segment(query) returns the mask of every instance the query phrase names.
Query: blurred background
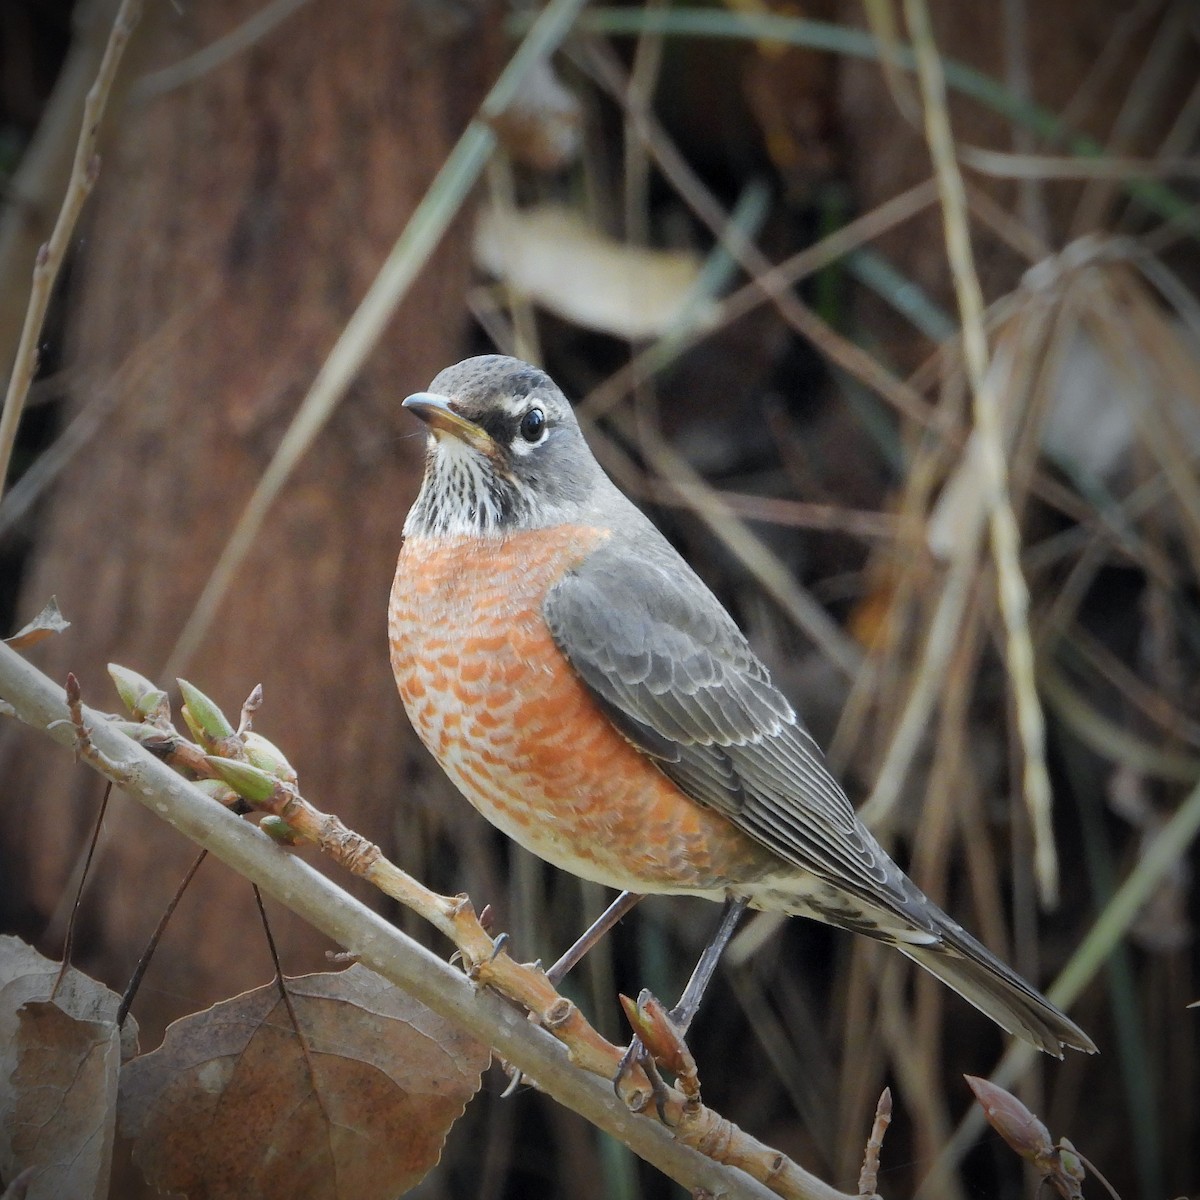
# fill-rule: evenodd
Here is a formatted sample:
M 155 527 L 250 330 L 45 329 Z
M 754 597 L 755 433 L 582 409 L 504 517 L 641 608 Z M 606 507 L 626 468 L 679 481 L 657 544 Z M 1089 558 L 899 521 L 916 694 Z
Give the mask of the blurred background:
M 59 285 L 0 520 L 0 614 L 9 633 L 56 595 L 72 628 L 29 654 L 57 679 L 74 670 L 91 705 L 117 708 L 103 665 L 115 660 L 163 683 L 182 673 L 233 714 L 256 682 L 266 690 L 256 727 L 286 750 L 311 801 L 347 821 L 429 885 L 490 905 L 519 958 L 553 961 L 609 898 L 526 857 L 473 815 L 414 740 L 389 677 L 383 617 L 403 519 L 419 483 L 424 437 L 398 401 L 466 354 L 498 350 L 539 361 L 575 401 L 594 451 L 728 605 L 824 746 L 856 805 L 920 885 L 1025 976 L 1048 988 L 1068 963 L 1072 1012 L 1103 1053 L 1034 1064 L 1016 1089 L 1057 1136 L 1068 1136 L 1127 1198 L 1200 1194 L 1194 848 L 1157 870 L 1144 854 L 1200 781 L 1200 478 L 1200 69 L 1200 10 L 1187 0 L 929 1 L 966 200 L 1029 610 L 1032 666 L 1014 675 L 985 518 L 987 491 L 938 194 L 903 12 L 884 0 L 737 0 L 586 7 L 553 62 L 526 75 L 477 185 L 437 188 L 421 211 L 449 225 L 373 351 L 285 482 L 209 621 L 193 616 L 216 563 L 330 350 L 529 24 L 531 10 L 493 0 L 213 0 L 204 4 L 147 2 L 101 130 L 102 171 Z M 841 1188 L 852 1190 L 880 1088 L 896 1097 L 879 1186 L 886 1196 L 1033 1196 L 1037 1184 L 993 1134 L 953 1138 L 971 1100 L 961 1073 L 988 1075 L 1007 1041 L 986 1019 L 888 950 L 811 923 L 755 917 L 739 934 L 690 1037 L 708 1104 Z M 0 6 L 0 371 L 14 360 L 34 257 L 58 213 L 80 117 L 116 7 L 111 0 L 6 0 Z M 587 1125 L 528 1089 L 504 1100 L 505 1074 L 493 1068 L 420 1196 L 665 1198 L 679 1190 Z M 0 925 L 57 955 L 100 790 L 96 777 L 16 729 L 0 728 Z M 134 1007 L 149 1049 L 169 1021 L 272 976 L 249 887 L 210 859 L 181 902 Z M 116 796 L 85 894 L 75 962 L 119 991 L 195 851 Z M 677 898 L 646 902 L 580 967 L 568 988 L 604 1033 L 626 1040 L 614 994 L 648 987 L 671 1002 L 718 918 L 715 905 Z M 324 969 L 326 945 L 276 906 L 270 912 L 288 973 Z M 1153 872 L 1147 901 L 1126 915 L 1112 896 L 1136 872 Z M 1033 686 L 1046 722 L 1044 753 L 1021 734 Z M 392 913 L 417 938 L 447 950 L 412 918 Z

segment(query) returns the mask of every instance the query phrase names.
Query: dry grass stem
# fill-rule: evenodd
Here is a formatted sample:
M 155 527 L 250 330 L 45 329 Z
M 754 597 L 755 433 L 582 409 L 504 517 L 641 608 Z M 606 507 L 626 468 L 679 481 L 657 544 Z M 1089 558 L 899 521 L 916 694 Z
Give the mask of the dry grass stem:
M 724 489 L 698 488 L 684 480 L 666 481 L 648 477 L 634 488 L 636 494 L 655 504 L 692 509 L 711 500 L 723 505 L 734 515 L 755 521 L 805 529 L 837 532 L 869 541 L 889 541 L 897 536 L 898 520 L 890 513 L 851 509 L 840 506 L 734 492 Z
M 941 696 L 945 670 L 956 647 L 969 601 L 978 583 L 976 568 L 978 545 L 983 529 L 978 527 L 961 537 L 939 592 L 935 609 L 929 621 L 919 660 L 912 674 L 910 686 L 876 775 L 876 783 L 858 815 L 872 828 L 879 829 L 886 826 L 901 795 L 912 764 L 925 738 L 931 713 Z
M 1200 162 L 1193 158 L 1165 158 L 1145 159 L 1110 157 L 1090 159 L 998 151 L 980 147 L 959 145 L 957 154 L 964 165 L 984 175 L 1019 180 L 1050 180 L 1095 179 L 1121 181 L 1132 178 L 1200 178 Z
M 1167 5 L 1162 19 L 1135 77 L 1126 87 L 1124 98 L 1105 147 L 1105 157 L 1122 157 L 1162 101 L 1164 92 L 1174 79 L 1173 62 L 1178 58 L 1196 52 L 1188 26 L 1190 5 L 1176 3 Z M 1103 218 L 1119 189 L 1119 181 L 1106 177 L 1090 180 L 1082 193 L 1072 220 L 1071 237 L 1078 238 L 1103 226 Z
M 970 247 L 966 202 L 949 124 L 944 79 L 925 0 L 906 0 L 905 13 L 913 39 L 925 111 L 926 132 L 939 182 L 948 255 L 963 325 L 964 355 L 973 394 L 974 428 L 985 487 L 997 589 L 1005 628 L 1005 650 L 1023 756 L 1023 792 L 1033 829 L 1037 880 L 1043 904 L 1053 907 L 1058 899 L 1058 865 L 1051 821 L 1051 788 L 1046 767 L 1044 719 L 1037 696 L 1032 643 L 1028 626 L 1029 591 L 1020 564 L 1020 533 L 1009 499 L 997 382 L 989 371 L 983 300 Z

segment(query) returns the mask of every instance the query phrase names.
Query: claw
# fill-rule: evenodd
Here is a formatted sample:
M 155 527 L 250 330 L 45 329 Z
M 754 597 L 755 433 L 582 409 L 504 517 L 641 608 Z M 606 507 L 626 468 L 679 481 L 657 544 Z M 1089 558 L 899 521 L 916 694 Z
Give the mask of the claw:
M 656 1111 L 661 1122 L 670 1127 L 673 1123 L 667 1118 L 666 1105 L 669 1095 L 669 1090 L 656 1064 L 648 1052 L 644 1052 L 644 1056 L 641 1060 L 640 1064 L 646 1073 L 651 1085 Z
M 520 1069 L 513 1067 L 508 1068 L 510 1077 L 508 1083 L 505 1088 L 500 1094 L 500 1099 L 509 1099 L 517 1092 L 523 1081 L 523 1074 Z
M 630 1070 L 644 1053 L 640 1040 L 635 1036 L 626 1048 L 620 1059 L 612 1080 L 613 1089 L 618 1098 L 622 1098 L 621 1088 Z
M 623 1053 L 612 1081 L 615 1094 L 623 1101 L 622 1087 L 630 1071 L 636 1066 L 640 1067 L 649 1082 L 651 1093 L 659 1119 L 668 1126 L 673 1123 L 667 1118 L 666 1105 L 671 1095 L 656 1063 L 639 1038 L 635 1036 Z M 645 1101 L 638 1092 L 638 1101 L 629 1105 L 637 1111 L 644 1111 Z

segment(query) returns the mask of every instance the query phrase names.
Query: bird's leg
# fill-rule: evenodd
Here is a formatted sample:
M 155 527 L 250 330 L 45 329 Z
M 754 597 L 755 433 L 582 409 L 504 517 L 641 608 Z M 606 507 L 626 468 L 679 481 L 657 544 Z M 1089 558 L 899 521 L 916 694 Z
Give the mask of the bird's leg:
M 670 1011 L 669 1016 L 682 1035 L 686 1034 L 715 972 L 717 965 L 735 930 L 747 906 L 747 898 L 735 898 L 731 896 L 726 899 L 721 921 L 716 932 L 705 948 L 676 1006 Z
M 569 972 L 613 926 L 638 904 L 644 896 L 624 890 L 546 973 L 549 980 L 556 987 Z
M 728 896 L 726 901 L 718 929 L 705 947 L 677 1004 L 667 1015 L 678 1034 L 680 1046 L 697 1012 L 723 952 L 728 944 L 747 906 L 747 899 Z M 619 1093 L 622 1080 L 632 1064 L 638 1061 L 646 1072 L 654 1091 L 655 1102 L 661 1119 L 664 1112 L 665 1087 L 654 1063 L 650 1061 L 640 1039 L 635 1036 L 623 1055 L 614 1078 L 614 1087 Z
M 561 957 L 547 971 L 545 976 L 556 989 L 560 982 L 613 926 L 637 905 L 644 896 L 625 890 L 616 898 Z M 502 1098 L 507 1098 L 516 1092 L 522 1080 L 521 1072 L 512 1067 L 509 1082 L 502 1094 Z

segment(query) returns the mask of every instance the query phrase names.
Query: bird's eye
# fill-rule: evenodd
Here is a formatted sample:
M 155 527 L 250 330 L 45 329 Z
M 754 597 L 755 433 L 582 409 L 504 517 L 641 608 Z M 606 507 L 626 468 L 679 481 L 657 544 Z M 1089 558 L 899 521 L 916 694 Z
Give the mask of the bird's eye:
M 530 443 L 536 443 L 541 439 L 547 422 L 542 408 L 534 407 L 528 410 L 521 419 L 519 431 L 523 439 Z

